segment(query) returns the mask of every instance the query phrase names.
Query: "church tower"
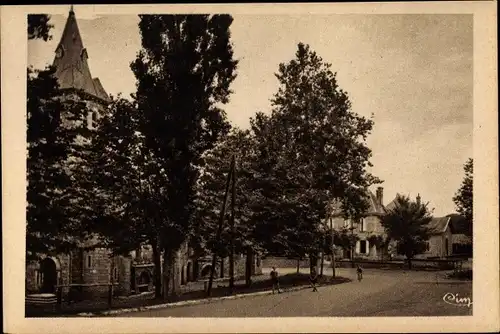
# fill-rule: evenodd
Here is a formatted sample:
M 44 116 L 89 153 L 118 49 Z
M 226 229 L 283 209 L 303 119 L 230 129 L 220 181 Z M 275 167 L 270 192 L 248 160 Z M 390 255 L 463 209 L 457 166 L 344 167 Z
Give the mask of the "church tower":
M 110 102 L 110 99 L 98 78 L 92 78 L 88 62 L 88 54 L 80 34 L 73 6 L 72 5 L 59 43 L 55 52 L 56 53 L 53 65 L 56 69 L 55 76 L 57 78 L 60 88 L 68 98 L 77 98 L 86 102 L 91 111 L 87 117 L 88 128 L 92 129 L 93 125 L 102 110 L 104 110 Z

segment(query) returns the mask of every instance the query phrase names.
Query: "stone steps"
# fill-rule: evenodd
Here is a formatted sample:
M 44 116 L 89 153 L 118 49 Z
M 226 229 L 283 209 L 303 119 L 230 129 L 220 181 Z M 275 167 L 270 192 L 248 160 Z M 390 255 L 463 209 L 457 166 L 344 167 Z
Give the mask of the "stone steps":
M 57 298 L 55 294 L 36 294 L 34 295 L 29 295 L 25 297 L 25 303 L 29 305 L 55 305 L 57 302 Z

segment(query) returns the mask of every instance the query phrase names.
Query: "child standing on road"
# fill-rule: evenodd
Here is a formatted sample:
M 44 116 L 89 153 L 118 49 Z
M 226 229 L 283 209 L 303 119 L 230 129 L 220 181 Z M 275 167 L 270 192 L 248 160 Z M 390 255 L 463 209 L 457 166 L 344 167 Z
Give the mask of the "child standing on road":
M 275 267 L 273 265 L 272 270 L 270 273 L 272 284 L 272 293 L 274 294 L 276 288 L 278 293 L 281 293 L 279 284 L 279 280 L 278 273 Z
M 358 263 L 357 267 L 357 271 L 356 269 L 358 280 L 359 281 L 361 281 L 363 276 L 363 270 Z
M 318 277 L 317 274 L 316 267 L 312 267 L 311 269 L 310 278 L 311 285 L 313 289 L 313 290 L 311 291 L 316 292 L 318 291 L 316 286 Z

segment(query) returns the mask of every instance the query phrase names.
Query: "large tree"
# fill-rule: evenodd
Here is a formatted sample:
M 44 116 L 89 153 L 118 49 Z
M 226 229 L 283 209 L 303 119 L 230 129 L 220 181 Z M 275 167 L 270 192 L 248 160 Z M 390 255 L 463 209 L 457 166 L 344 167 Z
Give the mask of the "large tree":
M 426 243 L 430 236 L 430 232 L 428 225 L 432 219 L 431 213 L 427 206 L 419 201 L 411 201 L 409 197 L 398 195 L 395 201 L 395 207 L 392 209 L 383 217 L 381 222 L 389 238 L 397 243 L 398 252 L 406 256 L 411 270 L 411 261 L 415 255 L 425 252 L 426 247 Z
M 250 131 L 233 128 L 229 134 L 223 137 L 216 147 L 204 154 L 204 164 L 201 176 L 197 185 L 198 191 L 192 238 L 194 248 L 201 246 L 205 251 L 216 252 L 219 258 L 223 258 L 231 254 L 231 241 L 233 241 L 233 249 L 235 254 L 247 254 L 246 281 L 250 284 L 251 274 L 250 262 L 252 258 L 251 254 L 257 251 L 262 251 L 259 241 L 253 238 L 254 218 L 252 206 L 255 202 L 254 193 L 250 186 L 255 173 L 252 169 L 252 162 L 254 158 L 254 138 Z M 219 221 L 227 179 L 229 175 L 230 162 L 233 155 L 235 159 L 235 167 L 234 176 L 235 180 L 234 203 L 234 229 L 231 228 L 231 222 L 232 188 L 227 199 L 226 214 L 222 227 L 222 233 L 218 236 Z
M 455 204 L 458 212 L 465 218 L 468 225 L 468 234 L 472 235 L 473 209 L 473 159 L 469 158 L 467 162 L 465 163 L 464 168 L 465 173 L 464 178 L 460 187 L 453 198 Z
M 46 14 L 29 14 L 27 17 L 27 26 L 28 38 L 29 40 L 38 39 L 42 39 L 45 41 L 51 40 L 52 36 L 50 34 L 50 30 L 54 27 L 50 22 L 50 16 Z
M 28 150 L 27 163 L 27 215 L 26 254 L 28 260 L 36 258 L 42 253 L 64 251 L 75 245 L 75 237 L 85 235 L 86 230 L 82 224 L 81 202 L 79 198 L 78 156 L 80 152 L 81 143 L 77 139 L 88 134 L 83 118 L 88 112 L 85 104 L 77 100 L 64 98 L 54 74 L 56 69 L 49 67 L 43 70 L 27 69 L 27 146 Z M 50 18 L 46 15 L 29 15 L 28 20 L 28 39 L 48 39 L 51 26 L 47 23 Z
M 347 94 L 338 85 L 335 73 L 331 72 L 331 65 L 325 62 L 307 45 L 300 43 L 294 59 L 287 63 L 280 64 L 276 76 L 280 86 L 272 101 L 273 108 L 270 116 L 259 114 L 252 122 L 252 129 L 257 139 L 257 156 L 255 170 L 260 171 L 259 179 L 255 180 L 257 189 L 261 189 L 260 222 L 256 229 L 256 233 L 273 240 L 268 245 L 272 248 L 281 248 L 295 253 L 299 256 L 306 254 L 315 254 L 322 244 L 317 240 L 321 238 L 319 222 L 327 217 L 327 203 L 334 198 L 341 201 L 346 216 L 359 216 L 367 209 L 366 191 L 369 186 L 380 181 L 366 171 L 370 164 L 371 151 L 366 144 L 366 139 L 373 126 L 373 121 L 361 116 L 353 111 Z
M 142 244 L 147 243 L 152 246 L 155 266 L 155 293 L 157 298 L 161 297 L 161 248 L 159 244 L 159 233 L 163 222 L 165 185 L 168 181 L 164 171 L 145 144 L 145 139 L 140 131 L 140 122 L 143 115 L 137 108 L 136 103 L 119 97 L 114 99 L 98 120 L 93 136 L 90 158 L 86 160 L 89 164 L 87 179 L 94 189 L 92 199 L 95 216 L 91 230 L 99 232 L 102 242 L 117 254 L 125 254 L 138 248 Z
M 252 229 L 251 220 L 251 211 L 250 206 L 253 201 L 251 193 L 248 188 L 248 179 L 252 177 L 251 162 L 253 151 L 253 142 L 249 131 L 234 128 L 228 135 L 223 137 L 216 147 L 205 154 L 202 172 L 197 185 L 199 199 L 196 203 L 196 213 L 194 221 L 193 238 L 197 238 L 197 244 L 206 246 L 208 250 L 218 249 L 223 257 L 229 253 L 228 247 L 231 236 L 229 221 L 225 219 L 220 240 L 216 241 L 216 235 L 225 188 L 230 166 L 231 157 L 235 155 L 236 184 L 235 195 L 235 233 L 234 240 L 236 252 L 242 252 L 254 243 L 249 238 Z M 228 202 L 232 199 L 229 195 Z M 230 214 L 228 209 L 226 214 Z
M 164 170 L 168 178 L 168 182 L 165 186 L 165 212 L 160 237 L 164 251 L 164 296 L 171 294 L 169 286 L 174 276 L 175 254 L 186 241 L 191 227 L 193 210 L 196 193 L 195 188 L 203 153 L 213 147 L 220 135 L 228 131 L 229 127 L 225 114 L 219 105 L 227 103 L 231 92 L 229 88 L 236 75 L 237 61 L 233 59 L 233 52 L 230 40 L 230 26 L 233 20 L 230 15 L 140 15 L 139 27 L 141 35 L 142 48 L 136 59 L 131 65 L 137 81 L 137 92 L 136 97 L 138 108 L 144 114 L 141 130 L 145 138 L 145 143 Z M 175 289 L 175 283 L 170 286 Z

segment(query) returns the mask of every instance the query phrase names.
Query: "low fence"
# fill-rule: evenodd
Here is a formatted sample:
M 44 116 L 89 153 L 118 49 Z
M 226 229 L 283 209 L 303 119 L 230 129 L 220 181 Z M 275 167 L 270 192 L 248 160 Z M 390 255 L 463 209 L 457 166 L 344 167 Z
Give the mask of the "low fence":
M 106 296 L 101 296 L 102 299 L 106 298 L 106 303 L 108 308 L 112 307 L 114 294 L 113 291 L 113 287 L 118 285 L 118 283 L 107 283 L 101 284 L 97 283 L 95 284 L 75 284 L 57 285 L 56 290 L 54 294 L 37 294 L 27 295 L 25 298 L 25 303 L 27 312 L 36 314 L 38 311 L 49 312 L 57 312 L 61 311 L 64 301 L 69 305 L 75 302 L 82 301 L 75 294 L 75 292 L 82 292 L 83 289 L 88 288 L 103 288 L 102 290 L 107 292 Z
M 420 269 L 455 270 L 461 270 L 463 263 L 468 261 L 467 259 L 459 258 L 438 258 L 434 259 L 411 259 L 411 268 Z M 386 261 L 374 260 L 338 260 L 336 263 L 336 267 L 341 268 L 350 268 L 354 267 L 358 264 L 364 268 L 373 268 L 396 269 L 409 269 L 409 261 L 407 260 Z
M 297 268 L 297 263 L 299 266 L 299 268 L 308 268 L 310 267 L 310 263 L 309 259 L 302 259 L 300 260 L 291 258 L 281 257 L 267 257 L 263 259 L 262 260 L 262 268 L 270 268 L 274 267 L 279 268 Z

